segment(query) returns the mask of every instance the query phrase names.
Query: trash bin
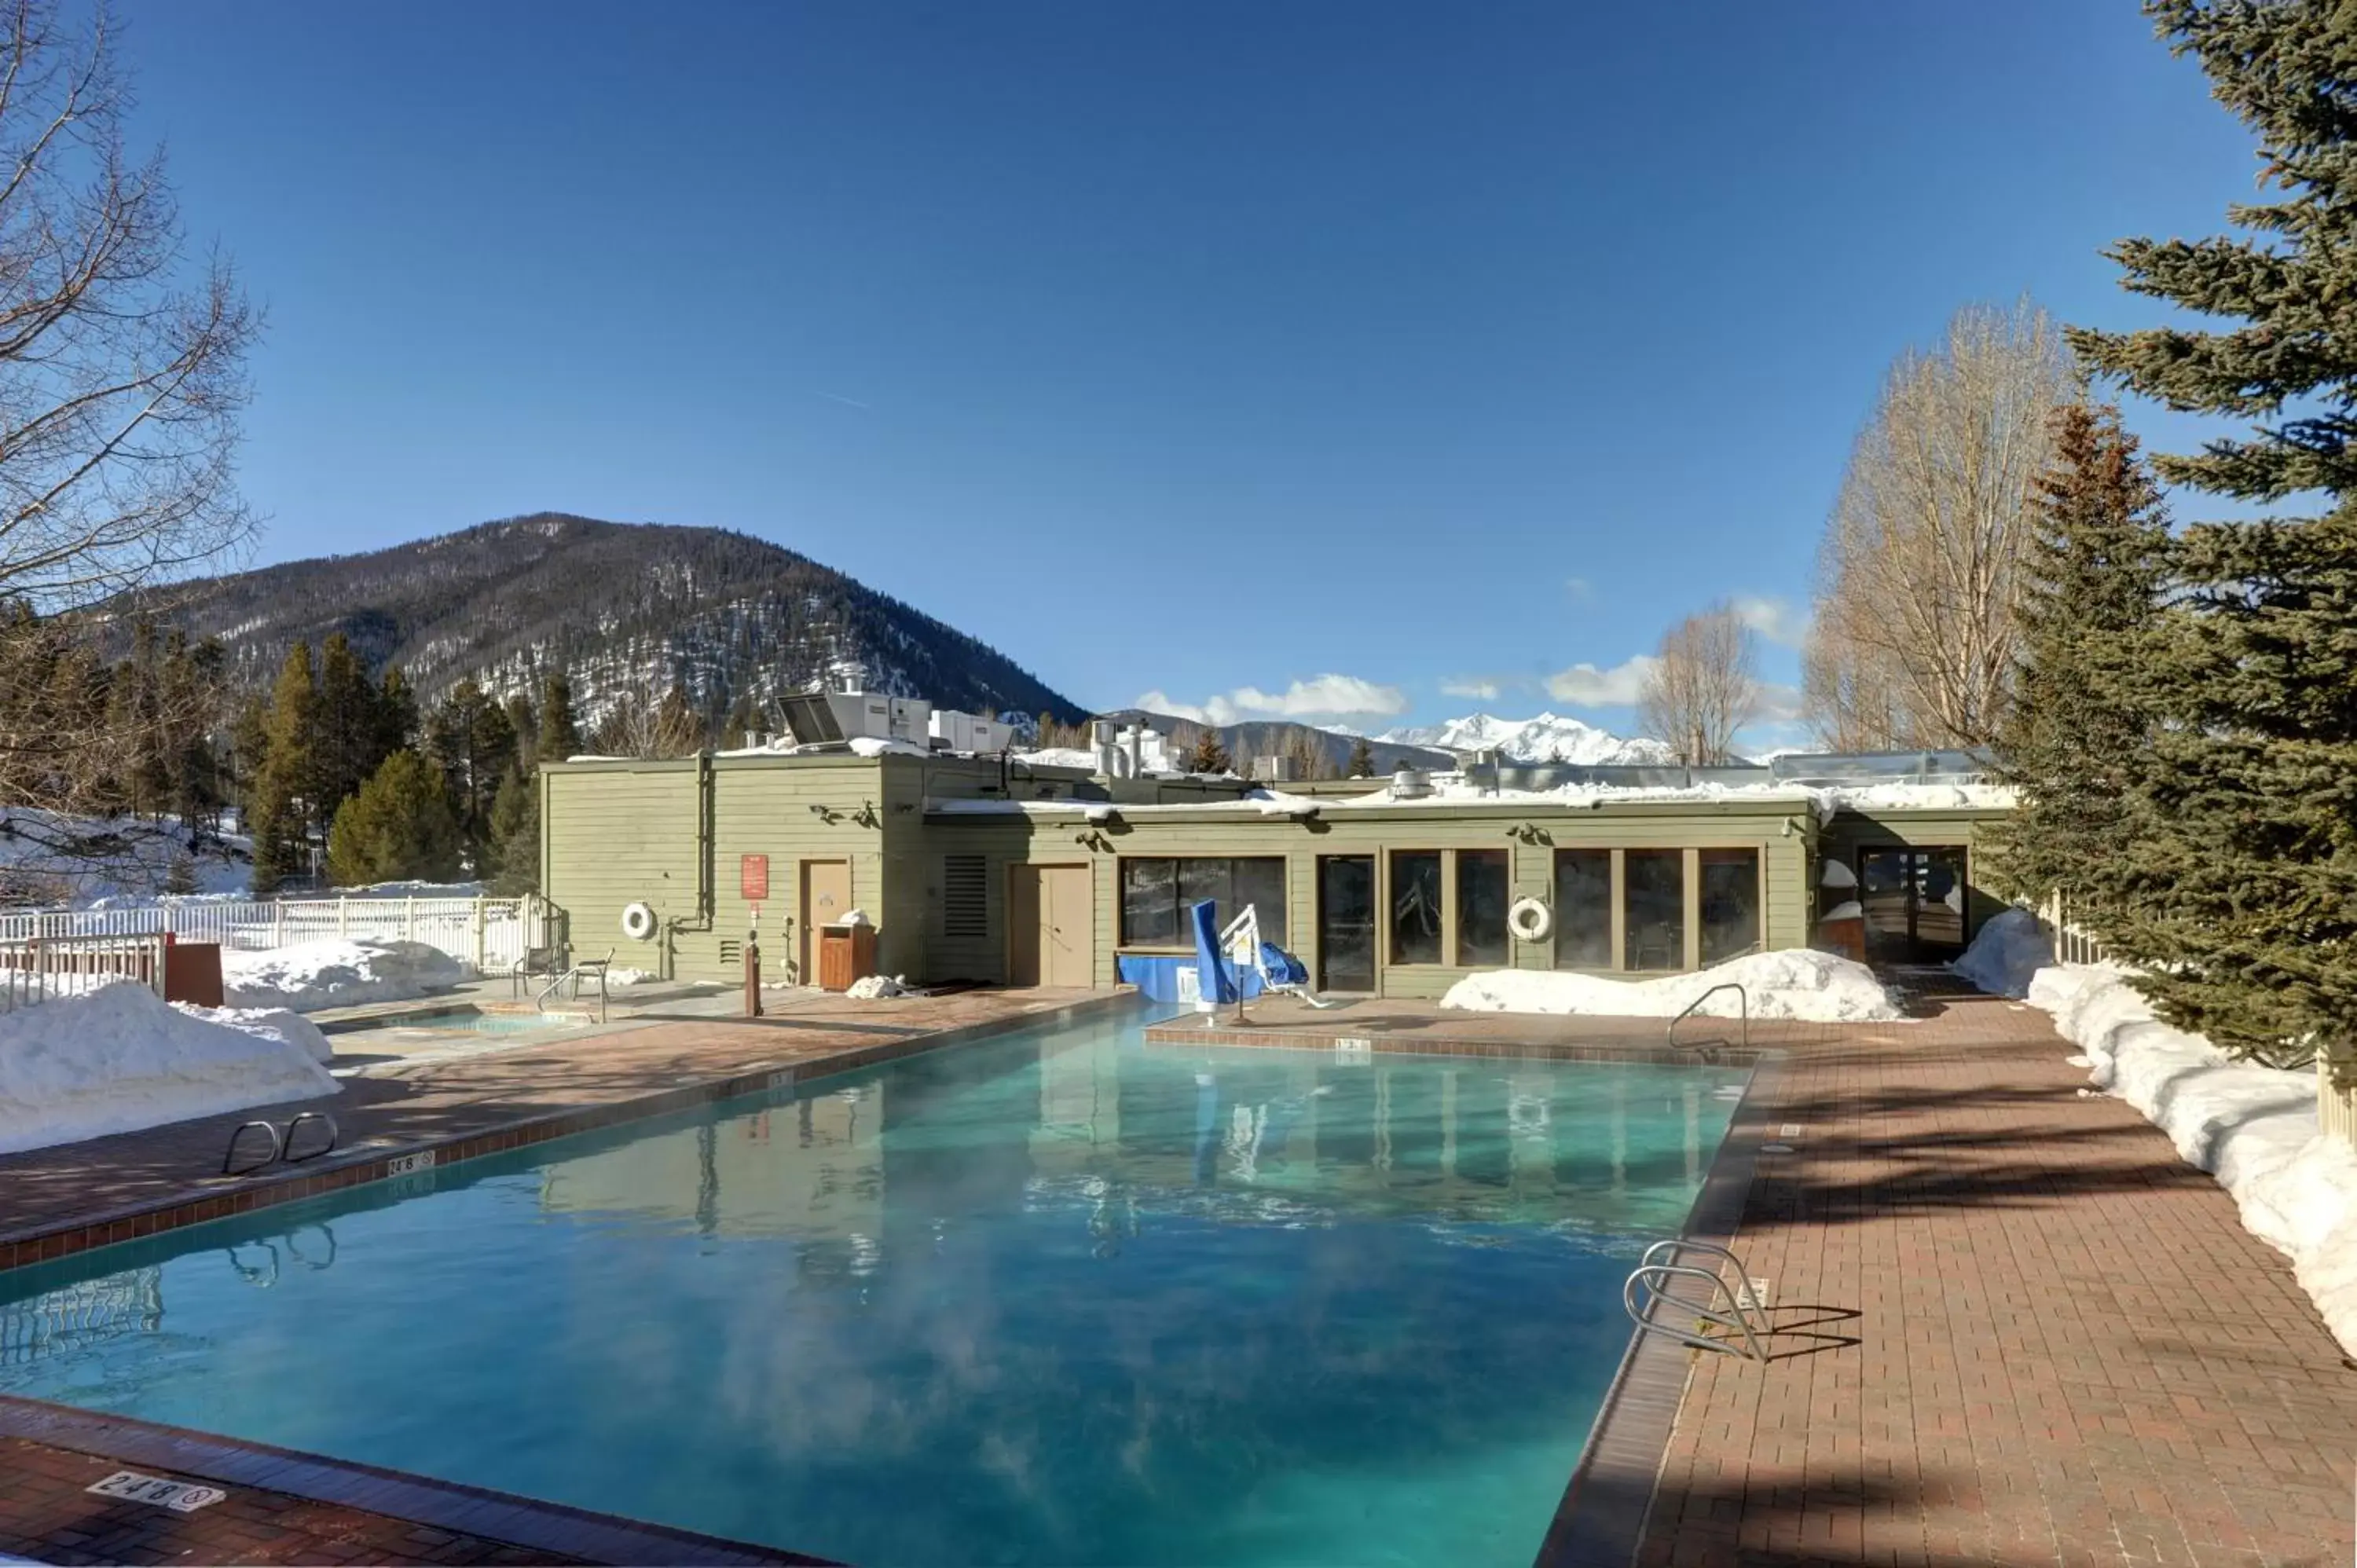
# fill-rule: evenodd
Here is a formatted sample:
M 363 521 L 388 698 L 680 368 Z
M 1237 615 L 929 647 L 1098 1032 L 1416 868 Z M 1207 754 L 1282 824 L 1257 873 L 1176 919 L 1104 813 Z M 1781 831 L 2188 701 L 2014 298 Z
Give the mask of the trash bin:
M 848 990 L 853 983 L 874 973 L 876 928 L 868 923 L 846 923 L 822 925 L 819 934 L 819 984 L 823 990 L 840 993 Z

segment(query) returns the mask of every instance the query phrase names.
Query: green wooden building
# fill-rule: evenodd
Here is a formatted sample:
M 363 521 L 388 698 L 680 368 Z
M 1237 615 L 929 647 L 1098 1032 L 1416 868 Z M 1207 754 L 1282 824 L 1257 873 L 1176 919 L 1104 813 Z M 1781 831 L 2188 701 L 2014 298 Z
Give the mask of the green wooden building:
M 877 969 L 911 981 L 1109 987 L 1121 983 L 1122 961 L 1191 953 L 1185 908 L 1208 897 L 1226 918 L 1250 903 L 1266 938 L 1301 957 L 1321 993 L 1433 998 L 1476 968 L 1557 968 L 1638 975 L 1698 968 L 1754 950 L 1814 946 L 1825 916 L 1858 900 L 1869 957 L 1900 962 L 1953 956 L 1997 904 L 1973 882 L 1977 837 L 2003 810 L 1964 789 L 1869 789 L 1874 806 L 1829 806 L 1824 791 L 1759 770 L 1717 791 L 1603 784 L 1545 791 L 1517 789 L 1512 770 L 1489 781 L 1365 780 L 1259 790 L 1233 778 L 1125 777 L 909 748 L 551 763 L 541 769 L 543 887 L 575 951 L 672 977 L 729 980 L 742 974 L 742 942 L 758 929 L 769 978 L 813 979 L 813 930 L 858 909 L 876 929 Z M 1534 940 L 1518 934 L 1509 915 L 1525 899 L 1541 907 L 1547 931 Z

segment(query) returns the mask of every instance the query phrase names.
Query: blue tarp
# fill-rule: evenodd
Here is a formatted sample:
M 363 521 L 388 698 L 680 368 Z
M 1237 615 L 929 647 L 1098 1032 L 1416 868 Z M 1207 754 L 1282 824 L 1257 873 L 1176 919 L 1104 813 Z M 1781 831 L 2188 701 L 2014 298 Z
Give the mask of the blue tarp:
M 1202 1001 L 1225 1004 L 1238 1001 L 1241 994 L 1233 971 L 1221 950 L 1217 907 L 1212 900 L 1202 900 L 1191 906 L 1189 916 L 1194 938 Z

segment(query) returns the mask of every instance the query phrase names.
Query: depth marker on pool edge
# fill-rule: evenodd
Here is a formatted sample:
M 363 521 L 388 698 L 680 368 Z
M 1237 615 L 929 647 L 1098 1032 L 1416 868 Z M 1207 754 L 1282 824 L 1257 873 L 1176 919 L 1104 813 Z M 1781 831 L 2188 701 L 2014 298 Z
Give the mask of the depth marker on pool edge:
M 227 1493 L 219 1487 L 183 1482 L 126 1470 L 114 1472 L 84 1489 L 89 1493 L 115 1498 L 153 1504 L 185 1513 L 225 1500 Z

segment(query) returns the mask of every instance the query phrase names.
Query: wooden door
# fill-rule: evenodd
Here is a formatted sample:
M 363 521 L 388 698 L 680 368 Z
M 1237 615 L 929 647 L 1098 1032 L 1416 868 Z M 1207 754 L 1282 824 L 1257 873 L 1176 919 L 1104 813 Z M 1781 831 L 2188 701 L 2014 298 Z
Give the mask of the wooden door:
M 805 985 L 818 983 L 818 927 L 839 921 L 853 907 L 851 868 L 848 861 L 803 861 L 802 867 L 797 983 Z
M 1045 985 L 1086 988 L 1093 984 L 1093 901 L 1092 871 L 1086 865 L 1019 865 L 1010 866 L 1007 922 L 1009 946 L 1008 983 L 1019 986 Z

